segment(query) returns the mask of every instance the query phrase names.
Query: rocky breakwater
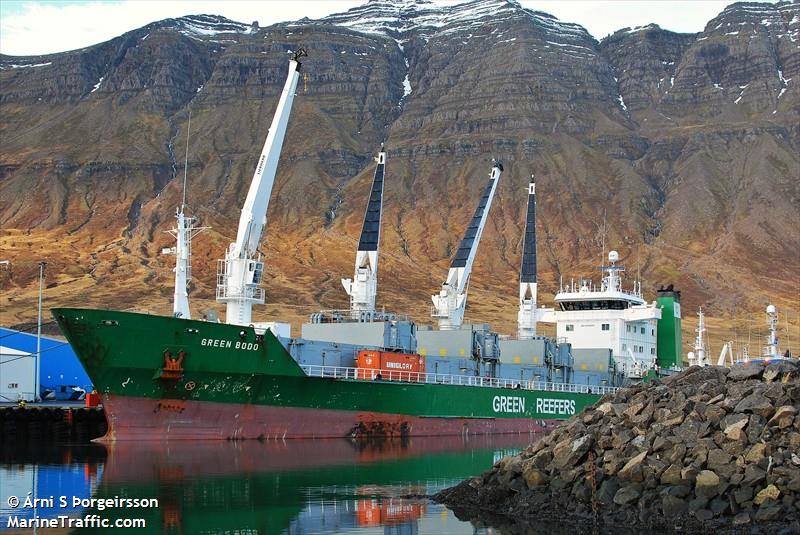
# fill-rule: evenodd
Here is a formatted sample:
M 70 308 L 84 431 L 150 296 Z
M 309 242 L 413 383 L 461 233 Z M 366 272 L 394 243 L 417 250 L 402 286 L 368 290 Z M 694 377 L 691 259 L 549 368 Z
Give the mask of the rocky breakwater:
M 766 365 L 756 363 L 732 368 L 695 367 L 660 381 L 638 384 L 607 396 L 516 456 L 506 457 L 481 476 L 444 490 L 433 498 L 454 509 L 460 517 L 510 525 L 556 518 L 609 527 L 702 533 L 800 533 L 800 364 L 788 361 Z

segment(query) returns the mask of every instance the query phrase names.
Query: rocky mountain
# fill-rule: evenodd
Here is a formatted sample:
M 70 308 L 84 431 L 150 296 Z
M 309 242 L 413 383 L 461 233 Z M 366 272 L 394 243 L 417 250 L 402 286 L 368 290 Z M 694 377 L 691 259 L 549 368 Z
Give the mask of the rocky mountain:
M 13 268 L 2 274 L 4 325 L 30 319 L 39 258 L 48 260 L 50 302 L 169 311 L 171 257 L 161 255 L 180 198 L 190 114 L 188 177 L 191 209 L 212 229 L 196 239 L 192 298 L 197 309 L 214 308 L 215 261 L 235 235 L 237 219 L 286 74 L 287 53 L 302 45 L 308 49 L 273 194 L 266 237 L 268 303 L 256 316 L 299 319 L 318 308 L 344 308 L 347 301 L 337 279 L 349 276 L 376 149 L 385 140 L 388 156 L 379 303 L 425 320 L 431 293 L 438 287 L 488 174 L 490 157 L 502 159 L 505 169 L 475 267 L 467 316 L 510 332 L 516 317 L 516 274 L 520 260 L 527 182 L 533 173 L 539 186 L 540 285 L 545 303 L 563 278 L 594 274 L 604 245 L 618 249 L 629 270 L 640 269 L 647 293 L 668 281 L 684 291 L 685 311 L 701 304 L 719 318 L 745 317 L 771 300 L 797 318 L 800 271 L 800 91 L 800 5 L 793 2 L 731 4 L 699 34 L 677 34 L 652 25 L 619 31 L 599 42 L 580 26 L 523 7 L 514 0 L 478 0 L 446 6 L 420 1 L 376 1 L 318 20 L 303 19 L 262 28 L 207 14 L 160 21 L 92 47 L 48 56 L 0 58 L 0 247 Z

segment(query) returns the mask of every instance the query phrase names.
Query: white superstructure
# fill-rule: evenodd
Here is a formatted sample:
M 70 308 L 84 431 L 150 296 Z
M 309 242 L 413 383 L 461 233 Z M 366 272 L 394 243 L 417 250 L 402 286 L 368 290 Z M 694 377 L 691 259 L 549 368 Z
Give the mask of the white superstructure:
M 503 168 L 499 162 L 493 161 L 490 177 L 470 224 L 451 264 L 447 278 L 441 287 L 439 293 L 432 295 L 433 308 L 432 317 L 438 319 L 439 330 L 458 330 L 462 325 L 466 305 L 470 274 L 482 233 L 486 223 L 490 206 L 494 197 Z
M 555 310 L 544 310 L 539 321 L 556 324 L 557 339 L 570 343 L 574 349 L 610 348 L 618 370 L 630 377 L 639 377 L 656 366 L 657 352 L 657 324 L 661 316 L 661 310 L 655 302 L 647 303 L 643 297 L 638 283 L 630 290 L 623 289 L 620 275 L 625 269 L 617 264 L 619 256 L 615 250 L 608 254 L 609 265 L 601 267 L 605 274 L 599 287 L 595 285 L 590 280 L 582 279 L 567 286 L 562 285 L 555 297 Z
M 218 262 L 217 285 L 216 297 L 218 301 L 226 303 L 226 324 L 247 325 L 252 324 L 252 304 L 264 304 L 265 296 L 261 283 L 264 266 L 259 246 L 266 221 L 266 216 L 284 138 L 299 76 L 300 66 L 299 59 L 307 54 L 300 48 L 289 62 L 288 74 L 281 95 L 241 213 L 236 241 L 231 244 L 225 255 L 225 259 Z

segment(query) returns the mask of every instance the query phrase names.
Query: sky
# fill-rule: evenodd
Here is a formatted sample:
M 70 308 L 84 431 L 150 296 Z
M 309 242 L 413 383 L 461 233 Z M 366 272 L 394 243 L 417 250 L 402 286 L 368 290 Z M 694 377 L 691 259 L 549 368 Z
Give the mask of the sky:
M 0 0 L 0 53 L 11 55 L 37 55 L 71 50 L 102 42 L 157 20 L 193 14 L 218 14 L 239 22 L 250 23 L 257 20 L 262 27 L 279 22 L 299 19 L 303 17 L 319 18 L 360 5 L 367 0 L 264 0 L 260 1 L 154 0 Z M 679 32 L 697 32 L 734 0 L 520 0 L 525 7 L 549 13 L 563 21 L 581 23 L 597 40 L 619 29 L 655 23 L 666 29 Z M 462 2 L 447 0 L 434 0 L 442 4 L 453 4 Z

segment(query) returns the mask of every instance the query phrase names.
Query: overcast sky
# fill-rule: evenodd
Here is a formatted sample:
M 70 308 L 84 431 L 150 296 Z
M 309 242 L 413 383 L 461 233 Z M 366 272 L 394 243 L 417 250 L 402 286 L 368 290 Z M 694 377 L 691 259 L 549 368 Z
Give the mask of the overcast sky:
M 237 21 L 248 23 L 257 20 L 261 26 L 305 17 L 318 18 L 362 4 L 366 0 L 305 0 L 227 1 L 127 0 L 89 0 L 85 1 L 63 0 L 0 0 L 0 53 L 12 55 L 34 55 L 72 50 L 104 41 L 157 20 L 192 14 L 218 14 Z M 520 0 L 524 6 L 552 14 L 562 20 L 581 24 L 594 36 L 599 39 L 621 28 L 639 26 L 654 22 L 666 29 L 681 32 L 697 32 L 734 0 Z M 438 3 L 456 4 L 460 1 L 434 0 Z

